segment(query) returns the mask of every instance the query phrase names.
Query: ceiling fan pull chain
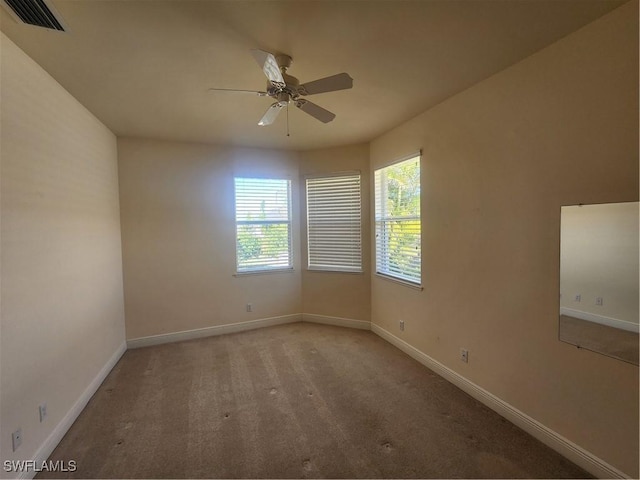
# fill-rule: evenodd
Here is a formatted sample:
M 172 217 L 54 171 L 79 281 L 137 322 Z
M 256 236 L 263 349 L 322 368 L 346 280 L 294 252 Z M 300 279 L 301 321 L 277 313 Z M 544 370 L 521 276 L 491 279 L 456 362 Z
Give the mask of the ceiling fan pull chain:
M 289 102 L 287 102 L 286 115 L 287 133 L 287 137 L 291 136 L 290 135 L 289 130 Z

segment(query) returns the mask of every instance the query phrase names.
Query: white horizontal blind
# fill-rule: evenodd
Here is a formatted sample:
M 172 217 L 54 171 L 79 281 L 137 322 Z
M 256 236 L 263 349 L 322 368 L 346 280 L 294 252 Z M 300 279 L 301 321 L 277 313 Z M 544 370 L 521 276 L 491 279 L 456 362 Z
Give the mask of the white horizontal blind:
M 362 272 L 361 235 L 361 187 L 360 174 L 345 175 L 316 178 L 310 178 L 306 180 L 307 212 L 308 268 L 312 270 L 321 270 L 355 272 Z
M 291 238 L 291 219 L 290 180 L 274 179 L 235 178 L 236 236 L 237 269 L 239 273 L 244 272 L 261 271 L 275 269 L 292 269 Z
M 420 155 L 375 171 L 375 217 L 376 239 L 376 272 L 381 274 L 419 285 L 421 284 L 421 228 L 420 205 Z

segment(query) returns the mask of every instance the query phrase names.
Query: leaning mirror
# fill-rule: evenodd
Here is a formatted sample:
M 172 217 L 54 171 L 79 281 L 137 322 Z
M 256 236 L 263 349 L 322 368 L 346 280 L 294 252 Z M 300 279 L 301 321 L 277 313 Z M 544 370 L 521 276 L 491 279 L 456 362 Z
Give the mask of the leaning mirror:
M 570 344 L 638 365 L 639 345 L 639 202 L 620 203 L 567 206 L 561 207 L 560 284 L 560 312 L 559 339 Z

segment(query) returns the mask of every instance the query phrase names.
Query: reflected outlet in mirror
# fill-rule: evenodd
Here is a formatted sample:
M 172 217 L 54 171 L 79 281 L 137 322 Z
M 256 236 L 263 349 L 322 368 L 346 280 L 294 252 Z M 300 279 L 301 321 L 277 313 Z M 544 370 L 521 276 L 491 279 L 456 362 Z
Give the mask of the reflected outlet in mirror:
M 560 312 L 559 339 L 570 344 L 638 365 L 639 347 L 639 202 L 618 203 L 569 206 L 561 207 L 560 284 Z

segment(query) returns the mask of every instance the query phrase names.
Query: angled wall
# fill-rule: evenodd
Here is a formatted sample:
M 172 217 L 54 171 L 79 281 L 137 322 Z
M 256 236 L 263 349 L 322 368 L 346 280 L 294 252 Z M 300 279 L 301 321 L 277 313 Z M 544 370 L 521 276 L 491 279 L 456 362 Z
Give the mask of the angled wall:
M 302 288 L 302 311 L 306 314 L 320 316 L 319 321 L 324 317 L 343 318 L 351 320 L 370 321 L 370 306 L 371 302 L 370 291 L 370 226 L 369 203 L 370 194 L 369 181 L 369 144 L 356 145 L 300 152 L 301 218 Z M 362 251 L 363 273 L 342 273 L 307 270 L 307 237 L 305 179 L 309 176 L 329 175 L 347 171 L 361 173 L 362 216 Z

